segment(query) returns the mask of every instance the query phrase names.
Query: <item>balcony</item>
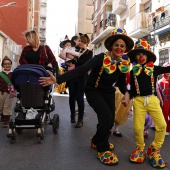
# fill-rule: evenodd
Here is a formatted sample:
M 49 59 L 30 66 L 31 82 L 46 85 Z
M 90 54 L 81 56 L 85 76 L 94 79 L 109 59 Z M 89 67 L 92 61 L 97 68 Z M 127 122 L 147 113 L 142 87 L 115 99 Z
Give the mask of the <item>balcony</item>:
M 165 32 L 170 30 L 170 5 L 169 5 L 165 7 L 165 11 L 162 12 L 158 14 L 152 18 L 152 21 L 150 25 L 150 32 L 154 32 L 155 36 L 157 34 L 161 34 Z
M 155 35 L 164 33 L 165 32 L 170 31 L 170 16 L 168 16 L 166 17 L 161 19 L 160 21 L 154 22 L 153 23 L 150 27 L 150 32 L 154 32 Z
M 42 29 L 46 29 L 46 25 L 40 25 L 39 28 Z
M 95 17 L 96 19 L 97 13 L 97 9 L 92 15 L 92 21 Z
M 151 0 L 139 0 L 139 4 L 145 4 Z
M 105 5 L 112 5 L 112 1 L 114 0 L 106 0 Z
M 109 35 L 110 35 L 111 31 L 116 27 L 109 26 L 97 36 L 96 35 L 96 34 L 93 35 L 93 39 L 91 43 L 92 44 L 98 44 L 100 42 Z
M 46 19 L 46 15 L 47 17 L 46 13 L 41 13 L 40 16 L 40 18 Z
M 41 2 L 40 5 L 44 7 L 47 7 L 47 3 L 45 2 Z
M 116 15 L 111 12 L 112 11 L 107 11 L 106 14 L 106 19 L 105 24 L 106 22 L 106 27 L 110 26 L 115 27 L 116 27 L 117 19 L 116 20 Z
M 125 11 L 127 9 L 126 0 L 113 0 L 112 5 L 112 11 L 114 14 L 118 14 L 119 15 Z
M 106 9 L 106 6 L 111 6 L 112 4 L 112 0 L 106 0 L 105 2 L 101 4 L 101 8 L 95 11 L 92 15 L 92 22 L 93 24 L 99 14 L 104 10 L 105 7 Z
M 128 35 L 132 37 L 133 38 L 141 38 L 149 34 L 148 25 L 147 21 L 148 13 L 147 13 L 143 11 L 142 11 L 138 13 L 129 21 L 129 22 L 126 26 L 126 28 Z

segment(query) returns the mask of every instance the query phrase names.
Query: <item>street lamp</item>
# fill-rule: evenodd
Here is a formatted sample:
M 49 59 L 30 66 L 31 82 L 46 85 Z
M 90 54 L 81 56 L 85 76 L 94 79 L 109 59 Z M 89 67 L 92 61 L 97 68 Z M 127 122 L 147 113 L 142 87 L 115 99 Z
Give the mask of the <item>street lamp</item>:
M 16 4 L 16 2 L 11 2 L 5 5 L 0 6 L 0 8 L 4 7 L 11 6 Z

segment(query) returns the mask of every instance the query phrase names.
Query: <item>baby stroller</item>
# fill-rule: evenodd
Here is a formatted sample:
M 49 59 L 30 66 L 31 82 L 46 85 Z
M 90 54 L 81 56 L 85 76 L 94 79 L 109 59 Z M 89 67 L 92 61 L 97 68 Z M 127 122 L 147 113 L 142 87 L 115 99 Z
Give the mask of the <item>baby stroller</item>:
M 44 77 L 48 77 L 48 73 L 46 70 L 47 69 L 54 73 L 56 71 L 50 67 L 46 67 L 46 69 L 42 66 L 40 65 L 28 64 L 24 64 L 26 65 L 21 65 L 16 68 L 13 72 L 13 74 L 11 80 L 13 85 L 17 91 L 17 97 L 16 104 L 14 108 L 15 122 L 11 119 L 10 121 L 9 128 L 7 136 L 9 139 L 10 143 L 15 143 L 16 139 L 16 133 L 21 134 L 24 128 L 25 129 L 37 129 L 37 133 L 36 136 L 38 140 L 38 143 L 41 143 L 44 138 L 44 127 L 46 123 L 47 119 L 49 120 L 52 125 L 54 134 L 55 133 L 57 133 L 59 128 L 59 116 L 58 114 L 54 114 L 53 118 L 50 117 L 52 117 L 50 113 L 55 110 L 55 104 L 53 99 L 50 93 L 51 93 L 52 89 L 52 86 L 50 86 L 44 87 L 40 85 L 38 81 L 39 77 L 43 76 Z

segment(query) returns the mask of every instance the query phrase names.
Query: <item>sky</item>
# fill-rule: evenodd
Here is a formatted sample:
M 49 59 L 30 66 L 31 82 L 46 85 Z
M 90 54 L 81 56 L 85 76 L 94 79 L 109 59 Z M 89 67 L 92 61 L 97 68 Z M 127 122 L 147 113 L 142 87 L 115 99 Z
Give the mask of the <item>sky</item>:
M 47 40 L 47 45 L 49 45 L 53 52 L 57 50 L 61 39 L 64 40 L 65 35 L 68 35 L 71 40 L 71 37 L 75 35 L 75 22 L 77 18 L 77 4 L 78 0 L 47 0 L 47 23 L 46 21 L 47 30 L 46 34 Z

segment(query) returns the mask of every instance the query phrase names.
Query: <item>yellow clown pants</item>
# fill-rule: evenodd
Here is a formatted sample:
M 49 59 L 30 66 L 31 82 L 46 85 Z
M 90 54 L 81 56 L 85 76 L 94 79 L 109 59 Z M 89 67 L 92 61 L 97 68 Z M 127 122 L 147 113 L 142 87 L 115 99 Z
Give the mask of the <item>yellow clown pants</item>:
M 144 148 L 145 146 L 143 132 L 144 131 L 145 117 L 147 112 L 150 114 L 154 122 L 156 131 L 155 132 L 155 137 L 152 143 L 153 146 L 156 147 L 161 148 L 162 145 L 164 141 L 166 129 L 166 123 L 163 115 L 162 110 L 160 106 L 160 102 L 158 98 L 154 95 L 150 95 L 152 96 L 142 96 L 144 97 L 139 96 L 134 98 L 133 108 L 134 113 L 133 117 L 134 133 L 137 147 Z

